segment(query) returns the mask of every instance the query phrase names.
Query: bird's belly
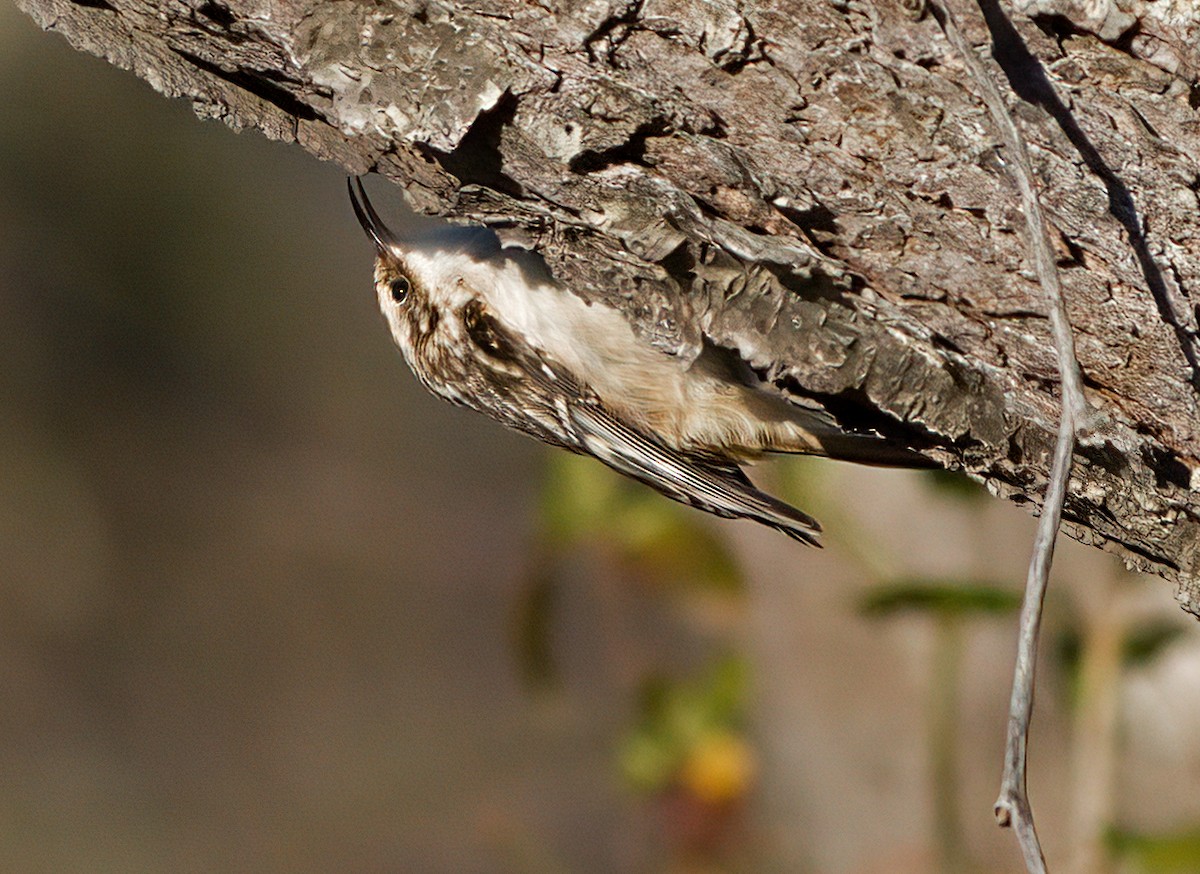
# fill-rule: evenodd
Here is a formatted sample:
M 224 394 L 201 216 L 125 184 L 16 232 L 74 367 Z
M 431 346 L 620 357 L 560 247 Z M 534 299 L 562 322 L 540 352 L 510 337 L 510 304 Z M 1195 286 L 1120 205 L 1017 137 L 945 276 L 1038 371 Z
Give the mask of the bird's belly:
M 816 444 L 799 428 L 785 401 L 715 375 L 652 347 L 637 335 L 621 313 L 603 304 L 589 305 L 575 295 L 550 285 L 520 287 L 514 282 L 498 282 L 491 290 L 496 310 L 514 330 L 575 375 L 581 385 L 595 393 L 609 410 L 640 430 L 676 449 L 718 451 L 748 459 L 769 450 L 806 451 Z

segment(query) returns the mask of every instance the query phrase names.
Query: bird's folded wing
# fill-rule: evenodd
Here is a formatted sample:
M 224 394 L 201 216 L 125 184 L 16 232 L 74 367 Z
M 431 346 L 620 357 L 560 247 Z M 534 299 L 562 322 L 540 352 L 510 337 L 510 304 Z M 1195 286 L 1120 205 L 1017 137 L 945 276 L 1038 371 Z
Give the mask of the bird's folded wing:
M 737 465 L 720 459 L 683 452 L 668 447 L 622 422 L 596 402 L 573 405 L 569 413 L 572 429 L 582 448 L 618 471 L 649 485 L 667 496 L 723 517 L 749 518 L 775 528 L 804 543 L 819 546 L 815 536 L 821 529 L 817 521 L 799 510 L 757 489 Z

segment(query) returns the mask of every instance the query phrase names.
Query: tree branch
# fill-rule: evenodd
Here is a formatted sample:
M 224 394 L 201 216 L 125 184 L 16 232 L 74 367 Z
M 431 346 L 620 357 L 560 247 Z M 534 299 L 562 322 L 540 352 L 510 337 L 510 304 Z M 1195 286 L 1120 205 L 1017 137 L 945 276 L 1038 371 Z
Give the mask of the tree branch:
M 432 0 L 375 6 L 312 0 L 17 0 L 43 25 L 235 127 L 254 127 L 358 173 L 374 169 L 404 187 L 412 204 L 425 211 L 485 224 L 542 252 L 557 277 L 584 297 L 618 305 L 650 342 L 675 355 L 697 355 L 703 337 L 733 348 L 788 390 L 824 402 L 849 425 L 877 428 L 987 483 L 994 492 L 1033 506 L 1043 488 L 1058 429 L 1055 339 L 1036 276 L 1027 271 L 1016 206 L 976 95 L 960 87 L 961 63 L 933 20 L 915 20 L 903 4 L 724 2 L 688 5 L 659 0 L 575 5 L 568 11 L 524 1 L 482 0 L 454 7 Z M 1064 285 L 1082 376 L 1105 423 L 1092 442 L 1077 449 L 1064 514 L 1067 532 L 1176 581 L 1183 606 L 1200 616 L 1200 517 L 1193 485 L 1200 483 L 1200 409 L 1193 381 L 1197 332 L 1193 296 L 1200 287 L 1200 177 L 1189 71 L 1200 68 L 1190 23 L 1144 19 L 1131 40 L 1111 22 L 1064 29 L 1062 9 L 1041 21 L 1020 19 L 997 60 L 1010 77 Z M 1067 102 L 1056 109 L 1020 89 L 1016 68 L 1045 77 Z M 963 26 L 972 44 L 1000 38 L 974 21 Z

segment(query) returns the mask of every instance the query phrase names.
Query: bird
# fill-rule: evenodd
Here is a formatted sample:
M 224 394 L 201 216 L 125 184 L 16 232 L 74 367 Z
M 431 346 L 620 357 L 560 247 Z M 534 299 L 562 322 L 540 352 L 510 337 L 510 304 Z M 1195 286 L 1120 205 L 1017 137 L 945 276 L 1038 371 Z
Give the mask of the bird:
M 846 431 L 826 410 L 797 403 L 773 384 L 761 379 L 731 351 L 707 341 L 694 361 L 665 353 L 641 338 L 620 311 L 603 303 L 586 301 L 555 280 L 536 251 L 501 244 L 494 231 L 481 227 L 447 227 L 398 235 L 381 220 L 358 176 L 346 181 L 355 217 L 375 247 L 374 284 L 382 314 L 403 357 L 420 382 L 434 394 L 557 447 L 591 457 L 674 500 L 724 518 L 746 518 L 775 529 L 804 544 L 819 546 L 820 525 L 814 517 L 756 488 L 741 467 L 774 452 L 818 455 L 877 465 L 913 467 L 933 466 L 926 457 L 877 434 Z

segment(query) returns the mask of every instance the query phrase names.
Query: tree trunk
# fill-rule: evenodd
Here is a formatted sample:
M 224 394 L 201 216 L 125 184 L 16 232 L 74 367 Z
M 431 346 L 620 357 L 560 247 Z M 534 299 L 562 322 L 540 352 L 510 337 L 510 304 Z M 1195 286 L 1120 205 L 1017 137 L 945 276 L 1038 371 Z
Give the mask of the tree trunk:
M 505 238 L 540 250 L 558 279 L 582 296 L 619 306 L 649 342 L 674 355 L 695 355 L 703 337 L 738 350 L 761 373 L 798 395 L 819 399 L 847 424 L 887 433 L 1034 509 L 1040 505 L 1059 413 L 1057 367 L 1043 296 L 1028 258 L 1019 202 L 991 118 L 934 17 L 915 0 L 562 0 L 478 0 L 453 7 L 437 0 L 362 3 L 304 0 L 16 0 L 43 26 L 139 75 L 165 94 L 188 96 L 199 114 L 291 141 L 355 174 L 375 170 L 402 186 L 417 209 L 494 226 Z M 1065 515 L 1068 533 L 1176 581 L 1184 608 L 1200 616 L 1200 337 L 1200 120 L 1200 12 L 1188 1 L 1013 0 L 1012 14 L 995 0 L 952 0 L 951 7 L 1002 88 L 1032 151 L 1090 399 L 1108 418 L 1096 441 L 1078 449 Z

